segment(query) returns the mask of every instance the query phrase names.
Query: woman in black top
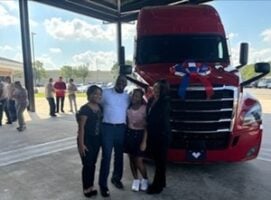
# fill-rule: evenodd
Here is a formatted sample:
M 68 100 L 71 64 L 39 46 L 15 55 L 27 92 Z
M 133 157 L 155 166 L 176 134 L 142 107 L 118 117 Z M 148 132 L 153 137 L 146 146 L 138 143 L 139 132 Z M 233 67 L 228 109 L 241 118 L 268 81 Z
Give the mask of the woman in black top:
M 170 138 L 170 100 L 168 95 L 169 91 L 169 83 L 165 80 L 159 80 L 154 85 L 154 97 L 149 100 L 147 107 L 147 130 L 148 134 L 147 141 L 147 148 L 150 155 L 154 160 L 155 164 L 155 172 L 154 179 L 152 183 L 149 187 L 147 193 L 150 194 L 160 193 L 166 185 L 166 179 L 165 175 L 166 171 L 167 151 Z
M 100 148 L 100 129 L 102 118 L 102 112 L 101 108 L 99 104 L 101 101 L 102 93 L 102 89 L 95 85 L 88 87 L 87 93 L 88 103 L 87 103 L 81 107 L 77 117 L 79 126 L 78 135 L 78 148 L 82 162 L 83 167 L 82 170 L 82 175 L 83 191 L 85 196 L 89 197 L 97 195 L 97 190 L 93 190 L 93 185 L 95 173 L 95 165 L 97 160 L 97 156 Z

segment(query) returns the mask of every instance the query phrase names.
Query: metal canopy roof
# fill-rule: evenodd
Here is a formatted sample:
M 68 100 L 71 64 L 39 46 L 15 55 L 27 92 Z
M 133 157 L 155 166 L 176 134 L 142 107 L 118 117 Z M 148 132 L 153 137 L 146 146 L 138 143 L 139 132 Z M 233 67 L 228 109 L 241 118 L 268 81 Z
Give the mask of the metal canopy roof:
M 110 22 L 127 22 L 131 21 L 136 20 L 139 10 L 143 7 L 149 6 L 168 5 L 176 5 L 192 3 L 193 4 L 198 4 L 212 1 L 214 0 L 33 0 L 33 1 L 46 4 L 52 6 L 60 8 L 81 14 L 82 14 L 102 20 Z
M 121 44 L 121 26 L 122 22 L 127 22 L 136 20 L 140 9 L 147 6 L 171 5 L 190 4 L 198 4 L 212 1 L 214 0 L 32 0 L 32 1 L 45 4 L 77 13 L 105 21 L 117 24 L 117 35 L 118 57 L 118 61 L 121 67 L 124 63 L 124 49 Z M 22 40 L 23 52 L 25 83 L 28 90 L 29 100 L 29 110 L 34 112 L 35 110 L 33 83 L 33 79 L 31 58 L 31 54 L 28 53 L 31 52 L 30 43 L 28 15 L 28 7 L 27 2 L 31 0 L 19 0 L 21 27 Z

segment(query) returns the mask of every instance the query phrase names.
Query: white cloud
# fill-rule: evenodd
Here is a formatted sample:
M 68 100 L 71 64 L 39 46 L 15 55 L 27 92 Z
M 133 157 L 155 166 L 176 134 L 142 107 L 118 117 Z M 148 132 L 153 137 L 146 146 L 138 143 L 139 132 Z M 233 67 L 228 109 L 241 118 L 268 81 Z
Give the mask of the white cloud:
M 39 24 L 37 21 L 30 19 L 29 21 L 30 27 L 37 27 Z
M 104 24 L 98 25 L 94 25 L 87 22 L 83 20 L 75 18 L 76 19 L 68 20 L 64 20 L 61 18 L 52 18 L 50 19 L 46 19 L 43 24 L 44 24 L 45 28 L 49 35 L 56 39 L 63 40 L 77 39 L 78 40 L 92 40 L 90 41 L 99 40 L 105 40 L 112 41 L 116 40 L 116 25 L 114 24 L 102 25 Z M 127 24 L 123 26 L 123 38 L 128 38 L 135 33 L 135 27 L 136 26 Z
M 42 55 L 37 57 L 36 60 L 38 60 L 42 62 L 43 63 L 43 67 L 47 70 L 58 69 L 58 68 L 52 60 L 52 59 L 49 55 L 45 54 Z
M 128 60 L 133 61 L 133 59 L 134 55 L 132 54 L 128 54 L 124 57 L 126 57 L 125 60 Z
M 16 49 L 8 45 L 3 45 L 5 46 L 0 46 L 0 50 L 1 52 L 4 51 L 2 52 L 7 51 L 12 51 Z
M 22 53 L 23 52 L 17 52 L 14 57 L 14 58 L 11 59 L 18 61 L 19 62 L 23 62 Z
M 263 36 L 263 41 L 267 42 L 271 42 L 271 28 L 264 30 L 261 34 L 262 38 Z
M 12 16 L 0 3 L 0 26 L 7 26 L 20 24 L 19 23 L 18 17 Z
M 1 4 L 6 7 L 10 10 L 18 10 L 18 2 L 17 2 L 14 0 L 4 0 L 6 1 L 1 1 L 1 3 L 0 4 Z
M 107 29 L 103 30 L 102 26 L 96 25 L 92 25 L 82 20 L 78 19 L 74 19 L 70 21 L 65 21 L 60 18 L 50 18 L 52 19 L 47 19 L 44 21 L 44 25 L 46 30 L 53 38 L 61 40 L 67 39 L 66 40 L 74 39 L 81 40 L 98 40 L 96 39 L 105 40 L 103 39 L 110 40 L 114 40 L 113 35 L 112 31 L 114 31 L 110 28 L 105 28 Z
M 63 51 L 59 48 L 51 48 L 48 50 L 52 53 L 61 53 Z
M 235 66 L 239 65 L 239 46 L 235 46 L 237 47 L 232 47 L 230 51 L 231 59 L 231 63 L 234 67 Z
M 0 56 L 6 58 L 21 62 L 22 62 L 22 55 L 21 48 L 18 48 L 17 46 L 3 45 L 5 46 L 0 46 Z
M 0 15 L 2 15 L 7 14 L 7 10 L 0 4 Z
M 17 61 L 22 62 L 22 54 L 21 47 L 19 50 L 16 45 L 16 47 L 15 47 L 8 45 L 3 45 L 5 46 L 0 46 L 0 57 L 7 58 L 12 60 L 16 60 Z
M 251 48 L 250 53 L 250 60 L 249 58 L 250 63 L 261 62 L 270 62 L 271 60 L 271 48 L 259 49 L 257 49 Z
M 74 55 L 72 59 L 73 59 L 75 65 L 86 64 L 88 64 L 89 68 L 89 70 L 101 70 L 101 71 L 105 70 L 110 71 L 112 67 L 116 62 L 116 56 L 115 52 L 104 52 L 100 51 L 96 52 L 91 51 L 87 51 L 80 54 Z
M 238 37 L 238 33 L 229 33 L 227 36 L 228 39 L 232 39 Z
M 249 56 L 248 62 L 249 64 L 253 64 L 257 62 L 270 62 L 271 60 L 271 48 L 260 49 L 256 49 L 252 47 L 249 49 L 249 53 L 248 58 Z M 232 48 L 231 49 L 231 58 L 233 66 L 235 66 L 239 65 L 239 58 L 240 46 L 236 46 Z
M 136 24 L 123 24 L 122 27 L 122 35 L 123 39 L 129 39 L 134 38 L 134 37 L 136 34 Z

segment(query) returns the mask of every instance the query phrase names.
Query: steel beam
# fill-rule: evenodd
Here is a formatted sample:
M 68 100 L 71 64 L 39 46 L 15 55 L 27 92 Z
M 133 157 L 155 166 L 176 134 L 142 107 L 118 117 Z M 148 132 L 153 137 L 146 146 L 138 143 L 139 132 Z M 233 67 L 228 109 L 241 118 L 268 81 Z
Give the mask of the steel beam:
M 118 63 L 120 67 L 124 65 L 125 63 L 125 58 L 123 58 L 124 54 L 124 50 L 122 46 L 122 23 L 120 19 L 120 14 L 119 14 L 118 19 L 116 23 L 117 23 L 117 47 L 118 59 Z M 121 0 L 118 0 L 117 3 L 119 13 L 121 12 Z
M 21 33 L 22 44 L 23 62 L 24 74 L 25 82 L 25 86 L 28 92 L 29 105 L 28 108 L 29 111 L 35 112 L 34 90 L 33 83 L 33 78 L 32 61 L 31 57 L 30 38 L 29 24 L 28 9 L 28 4 L 27 0 L 19 0 L 20 19 Z

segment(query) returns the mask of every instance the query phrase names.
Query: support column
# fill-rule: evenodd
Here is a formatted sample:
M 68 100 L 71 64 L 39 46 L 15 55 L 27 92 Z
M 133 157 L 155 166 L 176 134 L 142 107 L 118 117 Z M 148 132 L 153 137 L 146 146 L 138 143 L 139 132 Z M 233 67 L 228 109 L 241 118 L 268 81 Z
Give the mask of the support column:
M 32 61 L 31 57 L 30 38 L 29 24 L 28 9 L 28 1 L 26 0 L 19 0 L 20 19 L 21 31 L 22 46 L 23 60 L 24 76 L 25 82 L 25 86 L 28 92 L 29 105 L 28 108 L 29 111 L 35 112 L 34 88 L 33 85 L 33 78 Z
M 117 23 L 117 44 L 118 60 L 118 64 L 121 65 L 125 64 L 125 61 L 123 57 L 124 52 L 122 51 L 124 50 L 122 46 L 122 36 L 121 23 L 119 20 Z
M 118 64 L 120 67 L 120 68 L 125 64 L 124 47 L 122 47 L 122 31 L 121 24 L 122 26 L 121 19 L 121 15 L 120 17 L 121 9 L 121 2 L 122 1 L 118 0 L 117 5 L 118 3 L 117 7 L 118 5 L 119 18 L 117 22 L 117 46 L 118 60 Z M 120 73 L 122 72 L 120 71 L 124 71 L 120 69 L 119 72 Z

